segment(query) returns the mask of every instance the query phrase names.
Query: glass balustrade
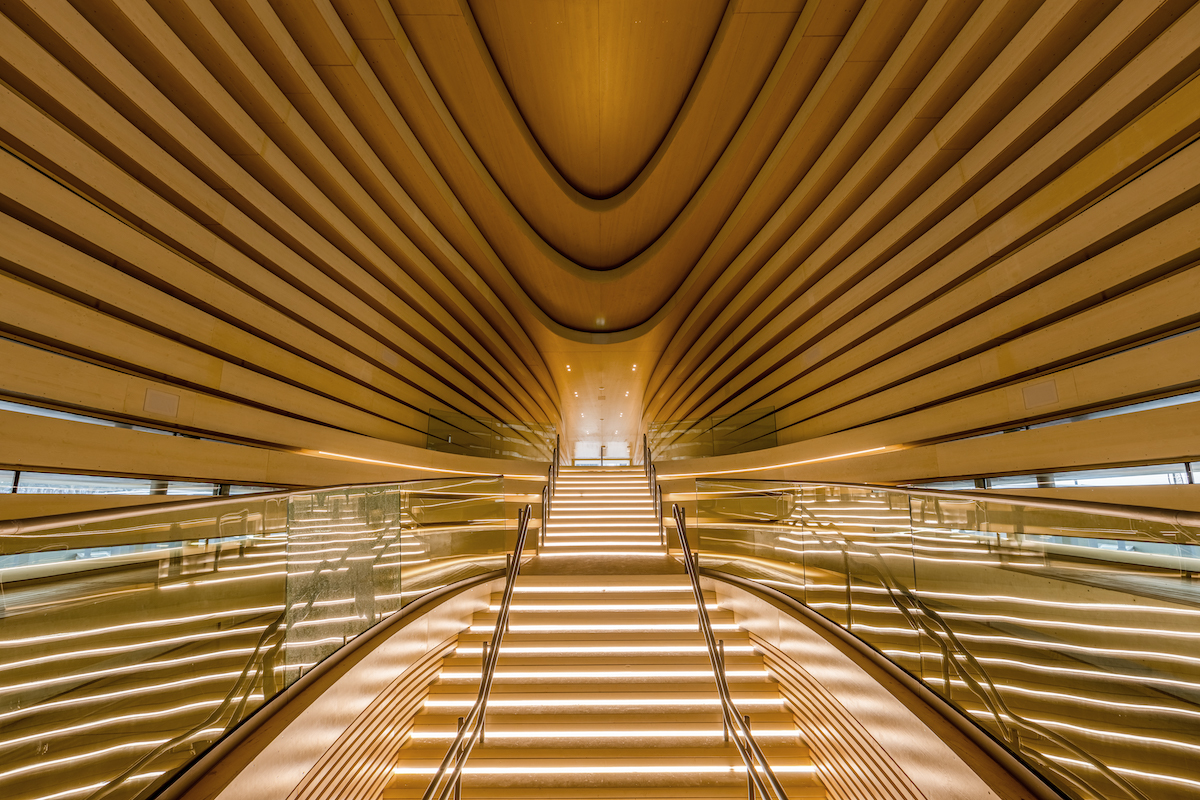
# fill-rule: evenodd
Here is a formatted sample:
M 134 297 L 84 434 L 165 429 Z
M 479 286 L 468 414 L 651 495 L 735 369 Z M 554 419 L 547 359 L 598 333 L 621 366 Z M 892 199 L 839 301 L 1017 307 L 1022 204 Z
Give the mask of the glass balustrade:
M 754 581 L 790 596 L 865 641 L 953 704 L 1070 797 L 1173 800 L 1200 797 L 1200 529 L 1172 522 L 1168 515 L 1092 512 L 932 492 L 909 492 L 879 488 L 753 481 L 699 480 L 686 501 L 703 567 Z
M 10 800 L 147 797 L 256 709 L 359 634 L 426 593 L 460 580 L 502 568 L 515 540 L 517 508 L 539 499 L 537 483 L 527 487 L 499 478 L 450 478 L 394 484 L 245 496 L 114 514 L 110 519 L 54 528 L 36 527 L 0 535 L 0 796 Z

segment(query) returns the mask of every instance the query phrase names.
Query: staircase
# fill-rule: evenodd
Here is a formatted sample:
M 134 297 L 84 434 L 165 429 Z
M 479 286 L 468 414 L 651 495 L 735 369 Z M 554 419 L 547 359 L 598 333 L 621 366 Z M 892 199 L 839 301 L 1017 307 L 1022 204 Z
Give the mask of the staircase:
M 464 771 L 462 791 L 465 798 L 656 798 L 746 798 L 748 780 L 739 754 L 723 736 L 720 708 L 707 651 L 700 633 L 691 586 L 681 565 L 665 553 L 646 482 L 640 469 L 563 469 L 557 482 L 548 529 L 539 556 L 522 568 L 489 702 L 484 741 L 476 746 Z M 705 598 L 717 636 L 725 641 L 728 679 L 735 702 L 750 718 L 757 737 L 790 798 L 825 797 L 789 710 L 745 632 L 709 597 Z M 478 691 L 483 643 L 492 636 L 499 594 L 489 610 L 479 613 L 446 662 L 404 749 L 384 798 L 420 798 Z

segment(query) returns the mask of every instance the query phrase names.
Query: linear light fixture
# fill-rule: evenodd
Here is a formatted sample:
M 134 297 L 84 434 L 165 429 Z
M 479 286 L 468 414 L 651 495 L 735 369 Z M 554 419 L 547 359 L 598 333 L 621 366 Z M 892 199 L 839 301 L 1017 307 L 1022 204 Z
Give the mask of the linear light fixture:
M 690 730 L 565 730 L 509 731 L 495 730 L 490 724 L 486 735 L 490 739 L 521 739 L 525 738 L 546 739 L 594 738 L 601 739 L 630 738 L 698 738 L 720 737 L 724 734 L 721 728 Z M 762 727 L 755 727 L 753 733 L 756 738 L 775 737 L 798 737 L 798 731 L 794 728 L 773 729 Z M 410 734 L 413 739 L 449 740 L 457 737 L 457 731 L 421 731 Z
M 315 453 L 322 456 L 359 462 L 441 473 L 471 476 L 479 476 L 480 472 L 440 468 L 395 462 L 324 451 L 300 451 L 304 454 L 310 454 Z M 543 481 L 549 480 L 546 475 L 514 475 L 505 473 L 504 477 L 524 480 Z
M 690 698 L 634 697 L 610 698 L 547 698 L 535 700 L 519 699 L 489 698 L 488 708 L 518 708 L 525 709 L 541 707 L 626 707 L 633 706 L 656 707 L 677 707 L 720 706 L 720 697 L 706 696 Z M 772 698 L 750 697 L 739 698 L 735 696 L 735 703 L 740 707 L 784 707 L 783 697 Z M 474 697 L 459 700 L 427 698 L 424 705 L 429 708 L 458 708 L 472 706 Z
M 662 474 L 658 476 L 660 481 L 664 480 L 712 476 L 717 475 L 736 474 L 782 468 L 847 458 L 896 448 L 892 446 L 881 446 L 858 451 L 854 451 L 833 455 L 791 462 L 728 470 L 709 471 L 681 474 Z
M 586 762 L 557 766 L 519 766 L 511 767 L 489 766 L 467 766 L 462 769 L 463 774 L 482 775 L 518 775 L 603 774 L 735 774 L 747 772 L 744 765 L 671 764 L 651 765 L 640 764 L 636 765 L 586 766 Z M 815 765 L 772 765 L 772 770 L 777 773 L 802 774 L 815 772 Z M 431 775 L 438 771 L 436 767 L 415 767 L 398 766 L 392 770 L 395 775 Z
M 564 606 L 559 604 L 527 604 L 513 603 L 511 607 L 513 611 L 539 612 L 613 611 L 696 611 L 696 603 L 671 604 L 666 603 L 654 604 L 593 604 Z M 719 610 L 719 606 L 714 603 L 706 603 L 706 608 L 710 610 Z M 488 611 L 495 612 L 500 610 L 498 605 L 490 605 Z
M 694 632 L 697 628 L 696 623 L 685 624 L 663 623 L 636 623 L 592 625 L 582 624 L 577 625 L 565 624 L 509 624 L 509 630 L 515 632 L 542 633 L 590 633 L 613 632 Z M 712 629 L 724 631 L 740 631 L 739 627 L 733 623 L 712 623 Z M 494 630 L 494 625 L 482 624 L 480 625 L 471 625 L 469 629 L 471 633 L 486 633 Z
M 675 669 L 653 670 L 542 670 L 497 670 L 494 677 L 513 679 L 609 679 L 618 681 L 630 678 L 706 678 L 714 676 L 710 668 L 689 670 Z M 481 672 L 450 669 L 444 669 L 440 674 L 440 680 L 445 681 L 451 679 L 477 681 L 481 679 Z M 733 670 L 728 668 L 724 674 L 731 678 L 760 678 L 769 677 L 770 673 L 765 669 Z

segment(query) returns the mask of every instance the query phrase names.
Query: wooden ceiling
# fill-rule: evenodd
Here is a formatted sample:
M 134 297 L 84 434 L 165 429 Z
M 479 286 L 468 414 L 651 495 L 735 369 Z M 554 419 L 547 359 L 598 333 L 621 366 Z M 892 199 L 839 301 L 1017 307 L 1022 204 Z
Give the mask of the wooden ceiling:
M 297 447 L 323 430 L 415 445 L 430 408 L 557 424 L 580 449 L 632 442 L 649 422 L 774 407 L 785 440 L 826 436 L 931 409 L 1190 330 L 1191 317 L 1155 308 L 1138 331 L 1088 322 L 1084 334 L 1055 330 L 1193 267 L 1194 236 L 1094 277 L 1101 261 L 1144 235 L 1157 242 L 1193 208 L 1200 14 L 1191 0 L 43 0 L 0 5 L 0 191 L 8 251 L 0 253 L 4 328 L 10 351 L 3 395 L 130 419 L 154 419 L 122 398 L 88 396 L 88 382 L 125 374 L 229 406 L 180 429 Z M 1039 414 L 995 409 L 924 432 L 931 439 L 1013 424 Z M 1065 413 L 1166 391 L 1138 384 L 1038 413 Z M 1023 361 L 1002 353 L 1037 334 L 1054 342 Z M 38 380 L 48 358 L 74 380 Z M 974 373 L 948 377 L 960 361 Z

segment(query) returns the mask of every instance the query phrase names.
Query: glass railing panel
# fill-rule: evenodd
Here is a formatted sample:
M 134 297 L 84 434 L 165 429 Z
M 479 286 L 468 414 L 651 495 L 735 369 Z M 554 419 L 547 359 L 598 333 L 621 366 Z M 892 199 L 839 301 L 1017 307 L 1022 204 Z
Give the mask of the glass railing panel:
M 812 491 L 812 497 L 803 506 L 805 516 L 814 519 L 812 529 L 821 544 L 810 551 L 823 558 L 833 583 L 846 586 L 845 596 L 836 603 L 836 621 L 909 670 L 919 669 L 922 655 L 933 643 L 923 641 L 921 619 L 909 594 L 915 574 L 914 552 L 907 497 L 890 492 L 867 488 L 831 487 L 825 492 Z M 841 572 L 836 572 L 840 554 Z
M 515 545 L 516 513 L 520 499 L 505 494 L 505 482 L 500 479 L 447 479 L 438 481 L 424 481 L 404 494 L 405 515 L 402 524 L 404 546 L 412 554 L 405 587 L 405 597 L 414 597 L 436 588 L 504 565 L 504 555 Z
M 443 452 L 489 458 L 511 458 L 535 460 L 547 459 L 555 447 L 556 431 L 554 425 L 529 422 L 517 422 L 470 416 L 456 412 L 435 409 L 428 412 L 427 449 Z
M 1161 522 L 989 501 L 928 498 L 919 507 L 914 497 L 914 535 L 929 545 L 958 551 L 949 566 L 919 563 L 918 591 L 931 613 L 956 639 L 949 697 L 988 729 L 1066 787 L 1081 782 L 1101 797 L 1190 797 L 1200 790 L 1200 772 L 1186 754 L 1200 752 L 1200 661 L 1194 648 L 1200 634 L 1200 593 L 1187 576 L 1200 567 L 1189 544 L 1195 532 Z
M 125 513 L 109 520 L 0 537 L 0 797 L 15 800 L 42 798 L 139 798 L 148 796 L 248 715 L 348 641 L 433 588 L 500 568 L 512 543 L 515 508 L 527 497 L 509 497 L 502 478 L 453 478 L 393 485 L 342 488 L 271 497 L 251 496 Z
M 286 585 L 286 504 L 248 498 L 189 511 L 172 511 L 41 533 L 34 538 L 42 549 L 14 553 L 8 540 L 0 572 L 4 616 L 0 626 L 0 793 L 7 798 L 136 796 L 146 793 L 208 745 L 247 710 L 262 704 L 264 656 L 282 640 Z M 92 547 L 66 547 L 71 542 L 94 542 Z
M 686 504 L 689 517 L 695 520 L 696 532 L 692 545 L 704 566 L 719 563 L 723 569 L 764 583 L 804 599 L 804 565 L 799 542 L 791 540 L 797 509 L 791 484 L 781 483 L 773 490 L 771 482 L 697 481 L 696 502 Z M 667 539 L 677 542 L 672 532 Z
M 287 636 L 282 648 L 288 677 L 294 679 L 379 620 L 400 608 L 402 594 L 400 565 L 404 555 L 400 527 L 400 492 L 399 486 L 369 486 L 313 492 L 295 496 L 289 504 L 289 528 L 287 540 Z
M 776 420 L 773 406 L 746 410 L 730 415 L 652 423 L 647 433 L 647 440 L 656 461 L 707 457 L 754 451 L 776 446 L 777 442 Z
M 700 525 L 723 533 L 706 541 L 705 566 L 770 583 L 773 571 L 796 569 L 796 549 L 802 553 L 804 593 L 787 592 L 876 648 L 946 698 L 1073 798 L 1191 798 L 1200 795 L 1200 585 L 1200 554 L 1195 529 L 1164 521 L 977 498 L 902 492 L 879 488 L 794 484 L 798 524 L 776 530 L 774 565 L 763 527 L 745 523 L 745 515 L 714 501 L 731 483 L 697 481 L 696 508 L 707 508 Z M 742 508 L 754 507 L 753 482 L 738 482 Z M 781 484 L 762 481 L 759 502 L 774 502 Z M 754 531 L 753 559 L 740 543 Z

